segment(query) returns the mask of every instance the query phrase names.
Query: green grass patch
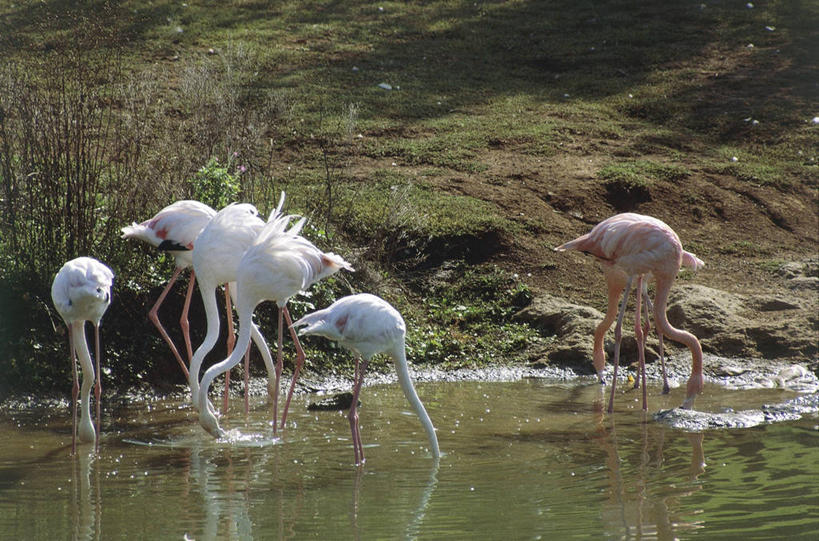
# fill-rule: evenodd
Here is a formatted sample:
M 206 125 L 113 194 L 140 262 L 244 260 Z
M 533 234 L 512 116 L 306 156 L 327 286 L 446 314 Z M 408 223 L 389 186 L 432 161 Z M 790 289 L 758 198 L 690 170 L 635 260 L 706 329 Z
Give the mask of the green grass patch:
M 408 350 L 412 357 L 448 367 L 479 366 L 489 363 L 505 363 L 517 360 L 529 345 L 540 340 L 537 331 L 527 325 L 510 322 L 511 316 L 531 301 L 533 292 L 515 275 L 492 265 L 473 266 L 458 266 L 447 271 L 450 275 L 443 281 L 431 287 L 422 301 L 423 308 L 409 321 Z
M 657 180 L 672 181 L 678 181 L 688 176 L 691 172 L 680 166 L 666 165 L 647 160 L 630 160 L 611 164 L 603 168 L 597 173 L 606 189 L 636 196 L 647 196 L 651 187 Z
M 777 258 L 774 259 L 764 260 L 755 263 L 763 270 L 771 274 L 778 274 L 779 269 L 788 261 Z
M 744 257 L 750 257 L 770 254 L 770 249 L 768 249 L 748 240 L 740 240 L 722 246 L 720 249 L 721 253 Z

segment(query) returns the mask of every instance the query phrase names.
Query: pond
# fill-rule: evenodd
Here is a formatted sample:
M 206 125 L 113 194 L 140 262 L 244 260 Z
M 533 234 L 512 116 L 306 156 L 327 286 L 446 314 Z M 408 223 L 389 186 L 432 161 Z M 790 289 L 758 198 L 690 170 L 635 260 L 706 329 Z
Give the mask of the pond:
M 690 433 L 666 426 L 641 412 L 636 390 L 618 393 L 615 415 L 604 414 L 604 388 L 587 381 L 560 382 L 523 378 L 512 382 L 422 382 L 416 386 L 437 428 L 443 456 L 437 462 L 428 455 L 426 435 L 397 385 L 375 385 L 362 390 L 361 427 L 367 462 L 356 469 L 346 412 L 309 411 L 305 406 L 317 396 L 298 396 L 292 404 L 288 429 L 273 438 L 269 405 L 259 397 L 245 416 L 239 397 L 221 422 L 234 436 L 217 442 L 200 428 L 191 409 L 179 400 L 144 400 L 104 405 L 103 434 L 98 454 L 86 444 L 70 457 L 71 422 L 67 406 L 29 408 L 0 415 L 0 538 L 7 539 L 331 539 L 428 539 L 703 538 L 805 538 L 819 531 L 819 421 L 814 413 L 799 420 L 747 428 Z M 704 411 L 751 408 L 792 398 L 796 393 L 774 389 L 732 390 L 708 384 L 695 406 Z M 657 385 L 649 385 L 649 407 L 652 412 L 680 405 L 683 388 L 661 397 Z

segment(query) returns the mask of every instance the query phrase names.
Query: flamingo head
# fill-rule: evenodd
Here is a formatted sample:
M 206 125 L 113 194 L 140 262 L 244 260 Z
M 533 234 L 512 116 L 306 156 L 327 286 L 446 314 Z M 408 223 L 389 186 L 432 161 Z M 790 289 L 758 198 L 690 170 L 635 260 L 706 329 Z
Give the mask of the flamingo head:
M 217 438 L 223 437 L 225 433 L 220 427 L 217 418 L 210 410 L 210 408 L 200 406 L 200 413 L 199 417 L 200 425 L 210 434 L 214 437 Z
M 692 374 L 687 383 L 687 392 L 686 397 L 681 407 L 683 409 L 692 409 L 694 401 L 697 395 L 702 392 L 703 386 L 703 376 L 700 374 Z

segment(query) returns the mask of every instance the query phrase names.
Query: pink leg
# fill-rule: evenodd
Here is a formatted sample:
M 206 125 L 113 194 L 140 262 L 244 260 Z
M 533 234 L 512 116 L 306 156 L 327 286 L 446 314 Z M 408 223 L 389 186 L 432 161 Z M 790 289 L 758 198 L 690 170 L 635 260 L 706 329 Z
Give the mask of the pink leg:
M 227 319 L 227 354 L 229 357 L 235 347 L 235 340 L 231 299 L 229 289 L 229 284 L 225 284 L 225 292 Z M 223 398 L 223 406 L 222 410 L 223 414 L 226 414 L 228 410 L 229 390 L 230 378 L 230 372 L 229 370 L 225 372 L 225 388 Z
M 250 347 L 249 343 L 246 352 L 245 350 L 244 363 L 244 408 L 246 416 L 249 412 L 249 373 L 250 351 Z
M 73 377 L 72 398 L 72 450 L 71 455 L 76 454 L 77 415 L 77 404 L 79 392 L 79 386 L 77 370 L 76 366 L 75 349 L 73 338 L 72 324 L 70 322 L 68 325 L 70 360 L 72 368 Z
M 622 321 L 624 317 L 627 302 L 631 287 L 632 277 L 628 277 L 624 291 L 623 297 L 615 329 L 615 342 L 614 365 L 614 371 L 610 398 L 607 413 L 613 413 L 613 406 L 619 363 L 620 349 L 622 333 Z
M 292 327 L 292 319 L 286 306 L 282 308 L 292 338 L 295 344 L 297 355 L 294 371 L 293 379 L 288 393 L 283 413 L 281 428 L 284 428 L 289 407 L 294 389 L 305 360 L 305 355 L 296 332 Z
M 642 293 L 638 295 L 642 301 L 642 307 L 644 308 L 637 316 L 637 324 L 641 325 L 642 339 L 640 346 L 642 349 L 644 356 L 647 343 L 647 337 L 650 330 L 650 318 L 648 310 L 648 299 L 647 292 L 643 289 Z M 635 380 L 634 387 L 636 390 L 640 385 L 639 377 Z M 644 323 L 641 316 L 645 315 L 645 321 Z M 643 288 L 645 287 L 645 280 L 643 280 Z M 645 387 L 645 382 L 642 383 Z
M 622 292 L 625 286 L 626 281 L 622 273 L 612 268 L 604 267 L 604 272 L 606 280 L 608 293 L 608 302 L 607 311 L 603 320 L 595 329 L 593 351 L 593 364 L 597 374 L 600 384 L 604 383 L 605 354 L 604 347 L 604 339 L 607 332 L 617 316 L 620 298 Z
M 634 340 L 637 344 L 637 359 L 640 359 L 640 351 L 642 351 L 645 346 L 645 334 L 643 334 L 642 314 L 643 310 L 642 303 L 642 298 L 639 293 L 640 281 L 643 276 L 637 276 L 637 288 L 635 291 L 635 296 L 634 303 L 636 304 L 634 312 Z M 634 389 L 640 389 L 640 365 L 638 361 L 637 366 L 637 376 L 634 380 Z
M 278 312 L 278 329 L 277 352 L 277 360 L 275 368 L 275 375 L 273 407 L 273 426 L 274 434 L 276 433 L 278 420 L 277 416 L 278 406 L 278 398 L 281 376 L 283 365 L 283 356 L 282 352 L 283 348 L 283 309 L 281 306 Z
M 365 462 L 363 447 L 361 441 L 359 419 L 357 410 L 360 391 L 368 362 L 366 360 L 362 360 L 359 367 L 359 360 L 356 356 L 356 364 L 352 402 L 348 417 L 351 429 L 354 448 L 355 464 L 360 465 Z
M 169 346 L 174 356 L 178 362 L 187 379 L 188 376 L 188 370 L 173 342 L 162 325 L 158 317 L 158 309 L 164 301 L 171 288 L 177 279 L 181 269 L 177 267 L 174 271 L 173 275 L 160 295 L 157 301 L 149 313 L 149 318 L 160 333 L 163 338 Z
M 95 333 L 95 350 L 96 372 L 95 397 L 96 405 L 96 437 L 95 450 L 98 451 L 101 432 L 101 401 L 101 381 L 100 358 L 100 350 L 99 327 L 98 325 L 94 325 Z
M 656 317 L 655 319 L 655 327 L 657 331 L 658 339 L 658 354 L 661 365 L 661 368 L 663 380 L 663 387 L 662 394 L 668 394 L 670 391 L 664 358 L 663 335 L 656 323 Z M 645 334 L 647 335 L 650 328 L 650 320 L 649 313 L 655 310 L 646 290 L 644 293 L 644 298 L 646 305 L 647 312 L 646 313 L 646 329 Z
M 354 402 L 356 406 L 356 438 L 359 450 L 359 453 L 361 460 L 362 465 L 366 460 L 364 456 L 360 427 L 360 422 L 357 408 L 359 403 L 360 389 L 363 385 L 364 376 L 369 362 L 363 359 L 360 363 L 359 376 L 359 394 L 355 397 Z
M 644 351 L 645 345 L 645 336 L 641 322 L 642 306 L 642 295 L 643 275 L 637 276 L 636 295 L 635 339 L 638 347 L 638 365 L 639 369 L 638 376 L 635 383 L 635 389 L 639 384 L 639 379 L 642 378 L 643 404 L 643 410 L 647 411 L 647 396 L 645 366 L 645 355 Z
M 189 281 L 182 313 L 180 319 L 180 326 L 183 332 L 189 364 L 193 356 L 189 330 L 189 321 L 188 317 L 189 309 L 195 282 L 195 273 L 192 268 L 189 277 Z
M 670 391 L 669 383 L 668 382 L 665 363 L 664 359 L 663 342 L 663 335 L 658 329 L 658 353 L 661 364 L 662 373 L 663 381 L 663 387 L 662 394 L 668 394 Z

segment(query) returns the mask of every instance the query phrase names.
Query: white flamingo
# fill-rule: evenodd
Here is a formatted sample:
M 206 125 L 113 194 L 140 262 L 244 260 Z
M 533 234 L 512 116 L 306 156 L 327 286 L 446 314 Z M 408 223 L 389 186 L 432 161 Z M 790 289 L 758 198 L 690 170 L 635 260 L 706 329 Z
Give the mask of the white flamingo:
M 83 375 L 81 400 L 82 404 L 79 431 L 79 439 L 83 442 L 98 442 L 100 427 L 100 398 L 101 394 L 99 329 L 100 321 L 111 301 L 111 290 L 114 274 L 111 269 L 97 260 L 89 257 L 79 257 L 64 264 L 53 281 L 51 293 L 54 305 L 68 327 L 70 360 L 73 374 L 72 403 L 72 454 L 76 453 L 77 427 L 77 401 L 79 386 L 75 357 L 79 358 Z M 96 381 L 95 388 L 96 410 L 96 430 L 92 423 L 90 412 L 90 391 L 95 374 L 84 331 L 85 321 L 91 321 L 94 326 L 95 334 Z
M 220 325 L 215 290 L 220 284 L 226 284 L 226 304 L 230 305 L 229 297 L 235 297 L 235 285 L 229 284 L 235 281 L 241 257 L 265 225 L 254 206 L 246 203 L 234 203 L 219 211 L 202 231 L 196 241 L 193 252 L 193 262 L 207 318 L 207 329 L 205 338 L 192 357 L 188 379 L 193 407 L 199 409 L 199 372 L 204 358 L 214 347 L 218 338 Z M 250 330 L 254 342 L 260 350 L 268 372 L 269 380 L 273 379 L 275 370 L 269 348 L 255 324 L 250 324 Z M 245 353 L 245 408 L 247 403 L 249 348 L 245 347 L 240 353 Z M 234 341 L 232 317 L 228 317 L 228 351 L 233 353 Z M 271 214 L 271 220 L 280 215 L 285 197 L 283 192 L 278 207 Z M 222 410 L 227 408 L 227 386 Z M 268 385 L 269 396 L 275 395 Z
M 401 314 L 382 298 L 369 294 L 358 294 L 341 298 L 327 308 L 308 314 L 294 323 L 293 327 L 306 326 L 300 330 L 299 335 L 319 335 L 335 341 L 355 354 L 356 362 L 353 395 L 349 416 L 356 464 L 361 464 L 365 462 L 357 409 L 359 394 L 369 360 L 375 355 L 382 352 L 390 353 L 394 361 L 399 382 L 406 397 L 418 416 L 427 434 L 432 455 L 437 459 L 440 455 L 438 442 L 434 427 L 414 387 L 409 374 L 406 357 L 405 342 L 406 327 Z
M 166 251 L 174 257 L 176 269 L 149 313 L 149 318 L 158 330 L 168 345 L 187 379 L 188 369 L 176 347 L 159 320 L 158 310 L 183 269 L 192 267 L 192 253 L 195 239 L 216 214 L 215 210 L 201 202 L 190 200 L 180 200 L 164 208 L 151 218 L 141 223 L 134 223 L 121 229 L 123 239 L 134 238 L 148 243 L 162 251 Z M 188 313 L 195 280 L 195 271 L 191 272 L 180 322 L 187 351 L 188 363 L 192 357 L 192 349 L 189 331 Z
M 283 318 L 287 319 L 289 329 L 292 323 L 286 304 L 290 298 L 319 280 L 336 272 L 343 268 L 352 271 L 352 267 L 342 258 L 332 253 L 325 253 L 299 234 L 305 222 L 304 217 L 287 231 L 292 216 L 279 216 L 266 224 L 254 242 L 237 263 L 238 267 L 236 278 L 236 304 L 239 315 L 239 335 L 237 347 L 227 359 L 210 367 L 203 376 L 199 393 L 200 425 L 217 438 L 224 434 L 208 404 L 208 388 L 215 377 L 229 370 L 239 362 L 242 352 L 249 344 L 253 313 L 257 305 L 266 300 L 275 301 L 279 307 L 277 361 L 275 370 L 274 397 L 274 432 L 277 424 L 277 398 L 282 367 Z M 294 330 L 290 329 L 297 349 L 297 360 L 292 381 L 283 413 L 281 427 L 285 425 L 287 412 L 294 388 L 304 361 L 304 354 Z

